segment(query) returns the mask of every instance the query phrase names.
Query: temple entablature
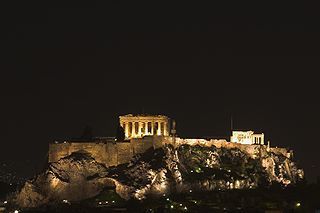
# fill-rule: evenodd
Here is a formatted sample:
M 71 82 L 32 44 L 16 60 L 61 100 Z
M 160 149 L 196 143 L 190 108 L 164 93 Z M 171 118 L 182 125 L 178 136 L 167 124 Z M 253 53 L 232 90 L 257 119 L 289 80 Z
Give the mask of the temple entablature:
M 170 118 L 166 116 L 162 115 L 138 115 L 126 114 L 128 115 L 119 116 L 120 125 L 124 130 L 126 139 L 136 138 L 140 138 L 146 136 L 158 135 L 159 136 L 169 136 L 170 132 Z

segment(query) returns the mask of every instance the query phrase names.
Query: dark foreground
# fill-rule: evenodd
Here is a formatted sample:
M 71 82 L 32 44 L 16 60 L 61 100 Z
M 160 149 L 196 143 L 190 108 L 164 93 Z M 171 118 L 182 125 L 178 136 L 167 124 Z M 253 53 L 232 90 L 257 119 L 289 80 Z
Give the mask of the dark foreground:
M 303 185 L 295 187 L 283 189 L 280 187 L 275 187 L 268 189 L 236 190 L 227 191 L 207 192 L 200 193 L 191 191 L 186 194 L 177 194 L 168 196 L 164 195 L 160 198 L 150 198 L 143 201 L 124 201 L 111 190 L 98 197 L 78 203 L 71 203 L 65 200 L 54 205 L 42 207 L 38 209 L 21 210 L 18 212 L 267 212 L 271 213 L 282 212 L 320 212 L 320 184 L 314 184 L 312 185 Z M 6 208 L 12 211 L 16 210 L 7 204 Z

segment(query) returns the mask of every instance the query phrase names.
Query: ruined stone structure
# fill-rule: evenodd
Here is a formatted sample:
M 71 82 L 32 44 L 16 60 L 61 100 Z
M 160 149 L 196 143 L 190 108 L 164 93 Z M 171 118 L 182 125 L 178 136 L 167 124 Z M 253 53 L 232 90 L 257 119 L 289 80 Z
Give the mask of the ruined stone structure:
M 263 145 L 264 143 L 264 135 L 263 133 L 259 134 L 257 134 L 252 131 L 232 131 L 232 135 L 230 141 L 231 142 L 243 144 L 258 144 Z
M 175 133 L 175 124 L 171 125 L 168 117 L 161 115 L 152 116 L 148 115 L 139 115 L 135 116 L 130 114 L 128 115 L 120 116 L 120 125 L 124 128 L 126 140 L 122 141 L 116 141 L 115 139 L 105 138 L 97 138 L 90 141 L 68 141 L 51 143 L 49 146 L 49 162 L 56 162 L 60 159 L 68 156 L 74 152 L 86 152 L 91 154 L 96 161 L 107 166 L 116 166 L 120 164 L 127 163 L 131 160 L 133 156 L 143 153 L 151 148 L 155 149 L 163 146 L 166 144 L 170 144 L 177 146 L 184 144 L 206 146 L 210 146 L 214 145 L 218 148 L 237 148 L 249 154 L 254 157 L 259 157 L 261 147 L 264 146 L 264 134 L 256 134 L 252 131 L 243 132 L 241 131 L 234 131 L 231 137 L 231 142 L 228 142 L 224 139 L 213 139 L 209 140 L 205 139 L 185 139 L 177 137 L 173 134 L 171 135 L 168 133 Z M 269 145 L 267 150 L 271 152 L 280 153 L 289 158 L 292 156 L 292 152 L 284 148 L 269 148 Z M 174 131 L 170 129 L 171 126 Z
M 131 114 L 127 114 L 129 115 L 124 115 L 119 117 L 120 121 L 120 125 L 121 125 L 125 132 L 125 137 L 126 139 L 137 138 L 141 138 L 145 136 L 157 135 L 160 136 L 169 136 L 170 129 L 169 128 L 170 120 L 167 116 L 159 115 L 153 116 L 155 115 L 137 115 L 135 116 Z

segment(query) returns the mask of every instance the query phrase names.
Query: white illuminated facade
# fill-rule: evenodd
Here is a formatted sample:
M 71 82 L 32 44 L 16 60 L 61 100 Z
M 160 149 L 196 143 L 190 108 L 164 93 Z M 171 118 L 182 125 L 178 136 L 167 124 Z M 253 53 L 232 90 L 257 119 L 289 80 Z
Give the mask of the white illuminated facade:
M 264 143 L 264 135 L 263 133 L 259 134 L 257 134 L 252 131 L 232 131 L 232 135 L 230 141 L 231 142 L 243 144 L 258 144 L 263 145 Z

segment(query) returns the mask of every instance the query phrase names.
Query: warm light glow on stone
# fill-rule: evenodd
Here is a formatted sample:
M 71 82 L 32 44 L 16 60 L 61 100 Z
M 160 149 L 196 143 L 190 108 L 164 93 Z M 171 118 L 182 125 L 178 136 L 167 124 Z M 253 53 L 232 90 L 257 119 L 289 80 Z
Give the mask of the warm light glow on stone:
M 54 188 L 59 184 L 60 180 L 58 178 L 54 177 L 51 181 L 50 185 L 51 185 L 52 188 Z
M 119 116 L 119 120 L 120 124 L 124 130 L 126 139 L 136 138 L 140 138 L 146 136 L 158 135 L 159 136 L 169 136 L 170 131 L 169 128 L 169 120 L 170 120 L 167 116 L 161 115 L 135 115 L 129 114 L 127 115 Z
M 252 131 L 232 131 L 232 135 L 230 139 L 230 143 L 231 142 L 243 144 L 259 144 L 263 145 L 264 143 L 264 135 L 263 133 L 259 134 L 256 134 Z

